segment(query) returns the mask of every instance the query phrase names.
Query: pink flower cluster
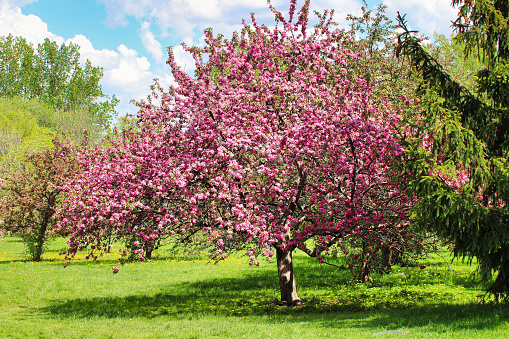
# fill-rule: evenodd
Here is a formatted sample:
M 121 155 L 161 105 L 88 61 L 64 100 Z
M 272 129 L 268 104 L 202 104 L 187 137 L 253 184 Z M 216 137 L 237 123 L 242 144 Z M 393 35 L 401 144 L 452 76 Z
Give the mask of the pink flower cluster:
M 131 238 L 129 251 L 141 260 L 161 237 L 174 236 L 184 240 L 201 233 L 200 239 L 211 244 L 216 258 L 224 258 L 229 250 L 246 249 L 252 265 L 258 265 L 257 255 L 272 257 L 274 247 L 288 251 L 298 248 L 321 259 L 333 245 L 349 242 L 374 252 L 384 246 L 391 246 L 390 238 L 406 239 L 404 224 L 411 201 L 399 188 L 392 169 L 395 161 L 401 161 L 403 150 L 392 130 L 399 117 L 388 107 L 380 111 L 369 99 L 372 85 L 362 78 L 353 78 L 349 68 L 358 56 L 352 50 L 354 38 L 332 27 L 329 20 L 313 30 L 307 27 L 309 2 L 300 10 L 297 22 L 292 23 L 296 1 L 291 1 L 289 22 L 273 8 L 282 27 L 271 29 L 254 21 L 229 41 L 206 30 L 205 48 L 183 46 L 196 60 L 196 72 L 194 78 L 178 67 L 171 51 L 168 61 L 177 85 L 162 93 L 154 93 L 152 102 L 142 103 L 138 114 L 107 148 L 93 148 L 80 153 L 79 160 L 85 172 L 66 186 L 66 201 L 59 213 L 64 218 L 59 227 L 71 233 L 69 256 L 85 248 L 105 250 L 108 237 Z

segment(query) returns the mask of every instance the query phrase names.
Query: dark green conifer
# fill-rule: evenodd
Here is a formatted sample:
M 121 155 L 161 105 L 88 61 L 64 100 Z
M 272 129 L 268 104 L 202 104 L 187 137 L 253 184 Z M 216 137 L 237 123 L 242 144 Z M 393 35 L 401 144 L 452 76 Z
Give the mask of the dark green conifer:
M 408 29 L 404 16 L 398 15 L 398 20 L 403 31 L 398 38 L 398 55 L 408 57 L 412 66 L 422 78 L 418 92 L 421 97 L 421 114 L 420 119 L 413 119 L 413 131 L 418 135 L 407 138 L 410 160 L 406 168 L 407 173 L 412 179 L 409 186 L 420 198 L 414 211 L 416 220 L 423 225 L 438 232 L 440 236 L 452 243 L 456 255 L 477 259 L 482 276 L 487 279 L 497 272 L 495 281 L 487 291 L 497 299 L 509 300 L 509 166 L 508 162 L 509 140 L 509 49 L 508 0 L 453 0 L 451 4 L 459 9 L 458 18 L 453 24 L 458 34 L 455 38 L 465 44 L 465 54 L 475 53 L 484 66 L 477 74 L 475 91 L 471 92 L 452 78 L 434 58 L 427 53 L 414 33 Z M 453 177 L 460 173 L 467 174 L 469 181 L 460 189 L 451 186 L 446 177 Z M 430 139 L 424 144 L 422 139 L 426 134 Z M 449 173 L 442 176 L 436 173 Z

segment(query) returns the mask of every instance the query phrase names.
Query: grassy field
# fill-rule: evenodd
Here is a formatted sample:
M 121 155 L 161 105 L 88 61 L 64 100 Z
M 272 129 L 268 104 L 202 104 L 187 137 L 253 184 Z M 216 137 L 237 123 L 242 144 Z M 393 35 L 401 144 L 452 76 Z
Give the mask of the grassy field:
M 381 331 L 403 331 L 408 333 L 384 334 L 376 337 L 401 338 L 509 338 L 508 312 L 505 306 L 479 303 L 484 288 L 472 274 L 475 268 L 456 261 L 450 270 L 444 259 L 432 258 L 421 262 L 428 267 L 422 270 L 417 267 L 395 267 L 391 275 L 375 276 L 371 284 L 352 283 L 348 272 L 321 265 L 311 258 L 296 255 L 296 278 L 299 295 L 305 303 L 301 308 L 284 308 L 277 305 L 278 285 L 275 264 L 263 262 L 259 267 L 248 267 L 246 258 L 239 257 L 217 264 L 209 263 L 205 260 L 177 261 L 161 258 L 142 263 L 127 264 L 114 276 L 110 267 L 118 264 L 118 256 L 114 254 L 106 255 L 97 263 L 79 258 L 66 268 L 58 252 L 66 248 L 63 239 L 52 242 L 41 263 L 24 262 L 23 245 L 20 239 L 7 237 L 0 244 L 0 338 L 370 338 Z

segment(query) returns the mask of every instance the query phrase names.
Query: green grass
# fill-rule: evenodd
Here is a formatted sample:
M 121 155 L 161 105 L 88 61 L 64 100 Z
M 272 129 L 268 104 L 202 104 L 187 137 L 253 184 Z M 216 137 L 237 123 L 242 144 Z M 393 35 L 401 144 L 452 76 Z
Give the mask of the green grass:
M 338 271 L 332 267 L 319 265 L 314 259 L 295 255 L 295 271 L 299 295 L 304 301 L 303 307 L 287 308 L 277 306 L 278 286 L 275 263 L 264 263 L 259 267 L 248 267 L 246 257 L 233 258 L 216 265 L 203 260 L 192 261 L 173 261 L 165 259 L 164 250 L 151 262 L 126 264 L 116 276 L 112 274 L 111 267 L 118 264 L 118 254 L 105 255 L 98 263 L 87 261 L 80 257 L 65 269 L 58 253 L 66 247 L 62 239 L 51 244 L 41 263 L 25 262 L 22 256 L 23 245 L 18 238 L 6 237 L 0 244 L 0 338 L 357 338 L 368 338 L 379 332 L 389 330 L 409 331 L 405 334 L 389 334 L 375 337 L 406 338 L 509 338 L 508 312 L 505 306 L 479 303 L 484 287 L 471 275 L 475 268 L 455 261 L 452 272 L 442 259 L 431 258 L 422 262 L 427 268 L 422 270 L 417 267 L 395 267 L 391 275 L 375 276 L 370 284 L 351 283 L 349 271 Z

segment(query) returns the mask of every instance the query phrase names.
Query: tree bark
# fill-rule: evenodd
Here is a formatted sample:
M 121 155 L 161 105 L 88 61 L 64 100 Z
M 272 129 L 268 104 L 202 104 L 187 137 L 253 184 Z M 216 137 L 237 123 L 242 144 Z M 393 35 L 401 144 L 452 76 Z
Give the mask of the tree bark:
M 279 281 L 281 296 L 281 304 L 289 306 L 297 306 L 302 304 L 301 300 L 298 296 L 296 290 L 296 286 L 293 268 L 292 251 L 284 251 L 279 248 L 276 248 L 276 252 L 278 272 Z
M 148 247 L 145 251 L 145 258 L 146 260 L 150 260 L 152 259 L 152 255 L 153 247 Z
M 32 261 L 36 261 L 37 262 L 41 261 L 42 256 L 44 249 L 45 234 L 47 229 L 48 223 L 49 223 L 48 218 L 45 217 L 40 226 L 40 228 L 37 233 L 34 245 L 34 253 L 32 253 L 33 257 L 32 256 Z
M 391 270 L 392 263 L 391 262 L 391 249 L 384 246 L 383 248 L 382 246 L 381 253 L 382 269 L 384 273 L 389 273 Z
M 370 265 L 369 259 L 366 259 L 361 268 L 358 278 L 359 281 L 365 283 L 369 282 L 371 270 Z
M 488 293 L 493 295 L 496 301 L 500 301 L 505 302 L 509 301 L 509 261 L 502 258 L 502 262 L 499 269 L 497 277 L 492 285 L 487 289 Z

